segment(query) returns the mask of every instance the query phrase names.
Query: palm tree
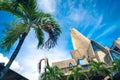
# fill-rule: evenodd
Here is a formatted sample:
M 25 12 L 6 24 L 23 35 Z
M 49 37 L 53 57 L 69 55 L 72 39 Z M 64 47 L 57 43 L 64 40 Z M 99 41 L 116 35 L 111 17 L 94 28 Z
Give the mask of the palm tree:
M 64 74 L 57 66 L 52 66 L 54 67 L 50 67 L 48 68 L 47 66 L 46 79 L 45 79 L 44 75 L 46 74 L 44 72 L 41 76 L 41 79 L 40 80 L 63 80 Z
M 10 66 L 16 57 L 26 37 L 32 28 L 34 29 L 36 36 L 38 40 L 38 44 L 37 47 L 40 48 L 41 46 L 49 49 L 54 47 L 56 45 L 59 34 L 60 36 L 61 31 L 59 26 L 51 15 L 38 10 L 36 4 L 37 6 L 36 0 L 0 0 L 0 10 L 5 11 L 6 11 L 12 14 L 17 18 L 19 22 L 15 23 L 12 27 L 7 30 L 5 35 L 3 39 L 3 42 L 1 44 L 2 49 L 6 50 L 4 51 L 9 51 L 13 44 L 17 41 L 18 41 L 18 43 L 9 61 L 6 66 L 0 73 L 0 80 L 2 79 L 2 78 L 8 70 Z M 44 33 L 43 31 L 47 32 L 49 36 L 47 37 L 49 37 L 47 41 L 44 40 Z
M 60 69 L 56 66 L 51 67 L 48 62 L 48 59 L 47 61 L 47 65 L 46 66 L 47 72 L 46 73 L 42 73 L 40 77 L 40 80 L 59 80 L 63 80 L 64 74 Z M 46 79 L 45 78 L 44 76 L 46 75 Z
M 105 76 L 110 75 L 110 70 L 103 66 L 104 65 L 106 64 L 102 62 L 98 62 L 92 61 L 90 63 L 89 74 L 90 72 L 90 80 L 102 80 Z
M 119 80 L 120 78 L 120 59 L 117 59 L 113 61 L 113 65 L 112 72 L 113 72 L 117 73 L 113 76 L 113 80 Z
M 74 68 L 71 68 L 70 70 L 71 74 L 67 77 L 67 80 L 89 80 L 87 76 L 83 71 L 82 73 L 82 68 L 78 66 Z
M 113 61 L 113 70 L 118 72 L 119 74 L 120 72 L 120 59 L 117 59 Z

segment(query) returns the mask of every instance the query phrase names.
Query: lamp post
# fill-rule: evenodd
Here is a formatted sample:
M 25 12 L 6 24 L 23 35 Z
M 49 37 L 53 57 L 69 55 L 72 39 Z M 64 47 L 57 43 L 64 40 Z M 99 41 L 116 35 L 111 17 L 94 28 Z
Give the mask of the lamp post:
M 45 61 L 45 69 L 44 70 L 45 74 L 44 79 L 46 80 L 46 70 L 47 62 L 47 58 L 42 58 L 39 63 L 39 65 L 38 70 L 39 68 L 39 73 L 41 73 L 41 65 L 42 61 Z

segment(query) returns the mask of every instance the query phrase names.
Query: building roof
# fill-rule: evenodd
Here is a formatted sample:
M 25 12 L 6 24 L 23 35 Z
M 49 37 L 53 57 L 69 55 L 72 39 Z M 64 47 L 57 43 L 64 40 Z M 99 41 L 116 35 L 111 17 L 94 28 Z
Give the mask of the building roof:
M 118 41 L 117 39 L 114 43 L 114 45 L 116 45 L 120 50 L 120 38 Z
M 70 60 L 66 60 L 57 62 L 52 63 L 52 66 L 57 66 L 61 69 L 64 68 L 69 67 L 69 65 L 70 63 L 75 66 L 76 65 L 77 65 L 76 61 L 73 59 L 68 59 Z
M 14 71 L 10 69 L 9 69 L 5 76 L 4 76 L 2 80 L 28 80 L 28 79 L 19 74 Z M 3 63 L 0 63 L 0 71 L 4 70 L 2 69 L 5 68 Z
M 81 59 L 85 57 L 87 52 L 87 49 L 79 49 L 71 51 L 72 58 L 76 60 L 77 61 L 79 59 Z

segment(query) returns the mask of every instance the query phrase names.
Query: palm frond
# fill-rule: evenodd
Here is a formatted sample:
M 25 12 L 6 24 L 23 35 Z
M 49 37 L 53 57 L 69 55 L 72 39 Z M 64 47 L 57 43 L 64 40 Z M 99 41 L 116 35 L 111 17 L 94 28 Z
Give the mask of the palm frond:
M 36 0 L 17 0 L 19 4 L 20 4 L 25 8 L 28 13 L 32 13 L 30 12 L 35 11 L 37 6 L 36 7 L 36 3 L 37 5 Z
M 101 74 L 103 74 L 107 76 L 108 74 L 109 76 L 111 72 L 109 71 L 111 70 L 105 67 L 103 65 L 100 69 Z
M 17 23 L 17 24 L 12 25 L 14 24 L 11 25 L 12 27 L 6 31 L 6 32 L 2 41 L 1 46 L 5 51 L 9 51 L 12 46 L 17 40 L 25 30 L 27 26 L 25 24 L 21 23 Z
M 78 67 L 72 68 L 68 71 L 71 71 L 71 73 L 67 78 L 67 80 L 77 80 L 75 79 L 79 80 L 77 79 L 83 79 L 83 78 L 87 80 L 88 80 L 88 79 L 87 75 L 83 72 L 82 73 L 82 68 L 80 66 L 76 66 Z
M 38 27 L 39 27 L 44 30 L 44 31 L 48 33 L 49 37 L 47 41 L 45 42 L 44 47 L 49 49 L 54 47 L 57 43 L 57 40 L 61 32 L 60 26 L 58 24 L 55 20 L 56 19 L 53 19 L 51 15 L 47 13 L 45 13 L 41 11 L 37 11 L 33 16 L 32 22 Z
M 91 63 L 90 61 L 90 66 L 89 71 L 91 74 L 92 75 L 104 75 L 102 76 L 109 75 L 110 74 L 110 70 L 105 67 L 104 65 L 107 65 L 105 63 L 101 62 L 92 61 Z
M 64 73 L 60 70 L 62 69 L 58 69 L 60 68 L 56 66 L 51 67 L 48 62 L 48 61 L 47 59 L 47 64 L 46 68 L 47 68 L 46 76 L 46 80 L 63 80 Z M 46 74 L 44 73 L 40 76 L 41 78 L 39 79 L 44 80 L 45 79 L 44 75 Z
M 43 23 L 42 27 L 44 30 L 45 31 L 49 34 L 49 38 L 48 39 L 45 43 L 44 46 L 49 49 L 54 47 L 57 43 L 57 40 L 61 32 L 61 30 L 59 26 L 53 18 L 50 18 L 50 20 Z
M 37 12 L 36 0 L 17 0 L 18 5 L 17 8 L 18 9 L 24 12 L 24 13 L 27 17 L 28 19 L 29 17 L 29 21 L 33 21 L 36 17 L 34 16 Z
M 11 1 L 4 0 L 0 2 L 0 10 L 6 11 L 16 16 L 17 17 L 21 18 L 25 20 L 26 18 L 25 14 L 23 13 L 24 12 L 18 9 L 15 9 L 15 5 L 14 7 L 15 3 Z
M 88 76 L 83 72 L 79 72 L 80 80 L 83 79 L 89 80 Z
M 120 74 L 120 59 L 117 59 L 113 61 L 113 70 L 118 71 Z
M 44 35 L 43 31 L 39 28 L 33 28 L 35 29 L 35 33 L 38 40 L 38 43 L 37 48 L 38 48 L 44 44 Z
M 39 10 L 35 11 L 33 15 L 32 14 L 32 18 L 31 21 L 38 26 L 38 25 L 42 25 L 44 21 L 46 21 L 49 17 L 50 19 L 51 15 L 47 13 L 41 12 L 43 11 L 37 11 Z

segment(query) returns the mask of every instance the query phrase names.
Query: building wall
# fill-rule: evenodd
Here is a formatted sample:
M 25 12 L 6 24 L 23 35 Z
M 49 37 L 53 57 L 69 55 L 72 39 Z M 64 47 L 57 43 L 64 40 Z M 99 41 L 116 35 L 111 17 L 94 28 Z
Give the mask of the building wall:
M 71 51 L 71 53 L 72 59 L 68 60 L 66 60 L 58 62 L 53 63 L 53 66 L 57 65 L 64 73 L 68 73 L 69 72 L 69 68 L 71 67 L 69 65 L 71 62 L 74 68 L 76 66 L 79 65 L 83 66 L 81 65 L 86 65 L 90 63 L 90 61 L 95 60 L 93 61 L 98 61 L 106 63 L 110 65 L 111 65 L 111 64 L 113 60 L 112 56 L 111 55 L 109 49 L 110 51 L 110 49 L 103 46 L 96 42 L 92 40 L 90 40 L 88 39 L 76 30 L 74 29 L 72 29 L 71 32 L 71 36 L 74 49 L 75 50 Z M 120 45 L 120 40 L 115 43 L 112 45 L 116 46 Z M 77 61 L 81 60 L 81 62 L 79 62 Z M 85 64 L 83 64 L 84 61 Z M 83 59 L 83 62 L 82 61 Z

